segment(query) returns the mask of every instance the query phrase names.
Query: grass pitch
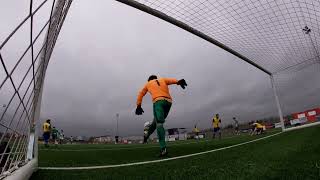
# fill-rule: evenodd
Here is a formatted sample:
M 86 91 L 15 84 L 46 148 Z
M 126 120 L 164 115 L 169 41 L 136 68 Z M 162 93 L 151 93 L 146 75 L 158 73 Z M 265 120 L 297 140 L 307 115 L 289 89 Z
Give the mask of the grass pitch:
M 32 176 L 32 180 L 44 179 L 53 180 L 63 179 L 72 180 L 138 179 L 237 179 L 320 179 L 320 126 L 319 126 L 283 133 L 266 139 L 225 150 L 210 153 L 181 159 L 157 163 L 133 166 L 91 170 L 39 170 Z M 46 150 L 41 148 L 39 152 L 39 167 L 70 167 L 107 165 L 156 160 L 159 148 L 157 144 L 149 144 L 147 145 L 64 145 L 57 149 L 52 149 Z M 168 148 L 171 157 L 185 155 L 228 146 L 248 141 L 275 133 L 274 132 L 259 136 L 250 136 L 244 135 L 220 140 L 196 141 L 189 141 L 174 143 L 169 143 Z

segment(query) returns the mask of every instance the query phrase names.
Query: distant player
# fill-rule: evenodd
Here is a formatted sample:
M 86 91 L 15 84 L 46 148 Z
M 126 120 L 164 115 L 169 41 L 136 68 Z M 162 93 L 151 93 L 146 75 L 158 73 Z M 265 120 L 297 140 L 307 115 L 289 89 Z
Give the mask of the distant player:
M 59 132 L 54 126 L 52 129 L 52 138 L 54 142 L 55 145 L 59 144 L 58 143 Z
M 233 117 L 233 120 L 235 124 L 235 133 L 236 135 L 240 135 L 239 127 L 239 123 L 237 119 L 236 121 L 236 117 Z
M 137 102 L 136 115 L 142 115 L 144 111 L 141 106 L 143 98 L 148 91 L 151 94 L 153 103 L 153 111 L 154 119 L 150 127 L 146 136 L 147 140 L 151 134 L 157 129 L 157 133 L 159 141 L 160 147 L 160 157 L 168 154 L 166 146 L 165 137 L 165 130 L 163 126 L 165 120 L 169 113 L 172 103 L 172 99 L 169 92 L 169 85 L 175 84 L 180 85 L 184 90 L 187 85 L 184 79 L 179 80 L 171 78 L 158 78 L 154 75 L 151 75 L 148 79 L 148 81 L 141 90 L 138 95 Z
M 50 136 L 51 132 L 51 122 L 49 118 L 43 125 L 43 137 L 45 145 L 45 147 L 49 147 L 48 143 L 49 143 Z
M 220 130 L 221 118 L 220 119 L 219 114 L 217 114 L 213 117 L 212 121 L 213 127 L 213 139 L 214 139 L 217 132 L 219 135 L 219 139 L 221 139 L 221 128 Z
M 200 139 L 199 134 L 200 130 L 198 128 L 196 124 L 193 129 L 193 131 L 195 135 L 195 139 L 201 140 Z
M 118 144 L 119 142 L 119 136 L 116 135 L 115 138 L 115 144 Z
M 258 135 L 264 133 L 265 128 L 266 127 L 261 124 L 257 122 L 256 122 L 252 124 L 253 128 L 253 131 L 251 135 L 255 135 L 253 134 Z
M 59 137 L 59 144 L 63 144 L 64 138 L 64 131 L 62 130 L 60 130 Z

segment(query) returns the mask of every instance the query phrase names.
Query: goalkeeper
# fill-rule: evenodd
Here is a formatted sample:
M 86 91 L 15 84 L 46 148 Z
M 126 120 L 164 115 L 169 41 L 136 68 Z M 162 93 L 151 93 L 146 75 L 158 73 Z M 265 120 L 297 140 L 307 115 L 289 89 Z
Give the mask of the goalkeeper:
M 171 78 L 160 78 L 158 79 L 156 75 L 151 75 L 148 79 L 148 81 L 139 93 L 138 96 L 137 101 L 136 115 L 142 115 L 144 112 L 141 106 L 143 98 L 148 91 L 151 94 L 153 103 L 153 111 L 154 119 L 149 127 L 148 131 L 144 137 L 145 144 L 150 135 L 157 129 L 157 133 L 159 141 L 160 147 L 160 157 L 167 155 L 167 151 L 165 139 L 165 130 L 163 125 L 172 105 L 172 99 L 170 95 L 168 85 L 176 84 L 181 86 L 184 90 L 187 85 L 185 79 L 178 80 Z

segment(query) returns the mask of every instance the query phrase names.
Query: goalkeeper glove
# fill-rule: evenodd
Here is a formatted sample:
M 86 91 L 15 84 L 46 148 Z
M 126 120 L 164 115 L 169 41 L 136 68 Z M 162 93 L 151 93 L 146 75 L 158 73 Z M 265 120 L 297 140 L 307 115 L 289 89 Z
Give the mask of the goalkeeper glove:
M 185 80 L 183 79 L 179 80 L 179 82 L 178 80 L 177 85 L 179 85 L 184 89 L 186 88 L 184 87 L 188 85 L 187 84 Z
M 137 107 L 135 113 L 137 115 L 141 115 L 145 112 L 144 111 L 141 106 L 142 105 L 137 105 Z

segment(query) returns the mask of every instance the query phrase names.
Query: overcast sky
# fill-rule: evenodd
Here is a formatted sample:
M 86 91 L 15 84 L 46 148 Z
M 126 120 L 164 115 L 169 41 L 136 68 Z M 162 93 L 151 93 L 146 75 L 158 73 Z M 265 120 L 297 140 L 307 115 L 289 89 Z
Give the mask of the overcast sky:
M 184 90 L 175 85 L 169 86 L 173 100 L 173 105 L 165 124 L 166 128 L 181 127 L 191 129 L 197 121 L 200 128 L 209 128 L 211 124 L 211 118 L 216 112 L 221 115 L 223 126 L 232 123 L 232 117 L 236 116 L 241 123 L 278 115 L 273 95 L 269 76 L 261 71 L 223 50 L 185 31 L 154 17 L 115 1 L 91 0 L 78 0 L 73 2 L 59 37 L 47 70 L 43 93 L 41 113 L 41 123 L 48 118 L 52 119 L 52 124 L 59 129 L 63 129 L 68 136 L 73 135 L 97 136 L 109 134 L 114 135 L 116 127 L 116 114 L 119 113 L 119 131 L 121 136 L 142 134 L 144 122 L 153 120 L 151 97 L 146 94 L 142 106 L 145 112 L 141 117 L 134 114 L 137 93 L 146 82 L 149 75 L 154 74 L 163 77 L 184 78 L 189 86 Z M 283 101 L 284 113 L 304 110 L 319 105 L 319 98 L 314 96 L 319 91 L 319 87 L 305 88 L 320 80 L 312 74 L 305 73 L 299 78 L 294 78 L 290 75 L 279 78 L 279 93 Z M 1 42 L 16 25 L 28 11 L 28 1 L 21 3 L 17 1 L 7 1 L 4 6 L 0 6 L 0 17 L 8 16 L 0 26 L 5 31 L 0 31 Z M 5 59 L 15 59 L 29 41 L 29 36 L 25 35 L 30 25 L 26 25 L 25 29 L 1 52 Z M 42 24 L 49 14 L 50 5 L 39 13 L 39 20 L 36 24 Z M 7 60 L 8 66 L 12 67 L 13 61 Z M 319 72 L 319 66 L 312 66 L 315 70 Z M 4 105 L 6 100 L 3 95 L 1 99 Z M 20 50 L 15 49 L 16 45 L 22 46 Z M 3 68 L 0 75 L 4 75 Z M 41 38 L 39 45 L 43 42 Z

